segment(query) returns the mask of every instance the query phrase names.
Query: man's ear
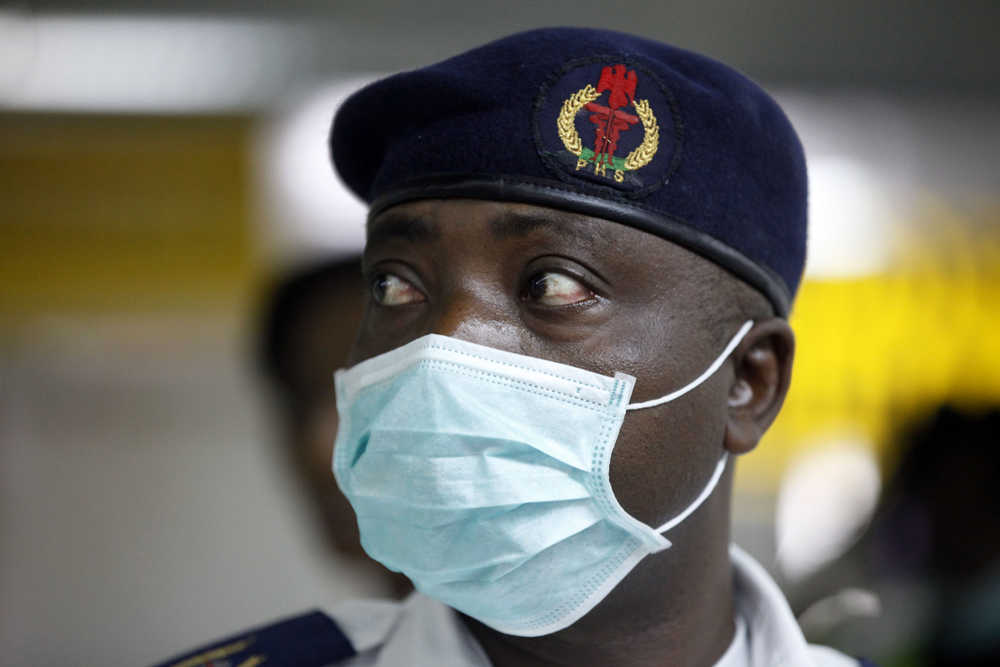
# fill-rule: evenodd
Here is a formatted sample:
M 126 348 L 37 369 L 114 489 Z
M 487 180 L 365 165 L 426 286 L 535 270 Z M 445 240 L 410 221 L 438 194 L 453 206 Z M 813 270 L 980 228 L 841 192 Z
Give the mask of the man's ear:
M 778 414 L 789 388 L 794 348 L 794 334 L 785 319 L 773 318 L 755 325 L 733 353 L 734 375 L 728 398 L 728 417 L 724 445 L 729 452 L 737 455 L 747 453 L 753 449 Z

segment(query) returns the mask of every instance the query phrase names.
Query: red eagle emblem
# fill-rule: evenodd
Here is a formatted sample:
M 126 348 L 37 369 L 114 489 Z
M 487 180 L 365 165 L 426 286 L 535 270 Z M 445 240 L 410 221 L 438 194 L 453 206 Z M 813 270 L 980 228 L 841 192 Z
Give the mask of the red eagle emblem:
M 603 67 L 596 90 L 599 94 L 610 90 L 607 107 L 594 102 L 586 103 L 585 108 L 591 112 L 589 119 L 595 126 L 594 162 L 598 164 L 611 164 L 611 159 L 615 153 L 620 134 L 639 122 L 638 116 L 619 110 L 633 102 L 638 78 L 634 70 L 626 70 L 625 64 Z

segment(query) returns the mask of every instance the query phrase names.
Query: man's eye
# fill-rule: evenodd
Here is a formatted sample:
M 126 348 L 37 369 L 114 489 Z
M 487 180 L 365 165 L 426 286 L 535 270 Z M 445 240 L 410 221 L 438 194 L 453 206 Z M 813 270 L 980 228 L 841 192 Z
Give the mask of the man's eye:
M 578 281 L 564 274 L 555 272 L 544 272 L 535 275 L 529 281 L 527 291 L 527 298 L 542 305 L 553 306 L 568 305 L 585 301 L 593 297 L 594 293 Z
M 421 302 L 426 300 L 422 293 L 408 281 L 390 273 L 383 273 L 375 276 L 372 282 L 372 294 L 374 299 L 379 305 L 388 306 L 397 306 Z

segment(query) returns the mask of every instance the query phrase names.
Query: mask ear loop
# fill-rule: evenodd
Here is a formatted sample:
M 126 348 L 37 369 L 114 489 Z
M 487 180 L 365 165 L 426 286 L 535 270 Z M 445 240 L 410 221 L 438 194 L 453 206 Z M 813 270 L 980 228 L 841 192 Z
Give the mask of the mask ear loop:
M 697 378 L 683 387 L 662 397 L 643 402 L 629 404 L 625 410 L 637 410 L 657 406 L 671 401 L 683 395 L 700 385 L 718 370 L 750 330 L 755 322 L 748 319 L 734 336 L 723 351 L 707 369 Z M 710 479 L 700 494 L 684 511 L 656 529 L 656 533 L 665 533 L 683 521 L 691 514 L 711 495 L 719 481 L 724 470 L 728 459 L 728 453 L 724 452 L 718 462 Z
M 717 484 L 725 468 L 728 457 L 728 453 L 724 452 L 717 464 L 714 473 L 700 495 L 683 511 L 675 517 L 656 529 L 656 532 L 661 534 L 668 531 L 683 521 L 691 514 L 710 496 Z
M 629 404 L 625 410 L 637 410 L 657 406 L 674 400 L 700 385 L 718 370 L 749 331 L 755 323 L 751 320 L 747 320 L 742 326 L 723 351 L 709 367 L 697 378 L 681 388 L 662 397 L 643 402 Z

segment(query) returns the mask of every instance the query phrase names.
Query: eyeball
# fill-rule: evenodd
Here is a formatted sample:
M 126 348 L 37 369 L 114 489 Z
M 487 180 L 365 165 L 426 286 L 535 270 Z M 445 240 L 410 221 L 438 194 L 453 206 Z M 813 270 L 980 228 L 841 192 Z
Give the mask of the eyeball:
M 404 305 L 421 302 L 426 300 L 423 294 L 410 282 L 392 273 L 382 273 L 375 276 L 371 285 L 372 296 L 377 304 L 390 307 Z

